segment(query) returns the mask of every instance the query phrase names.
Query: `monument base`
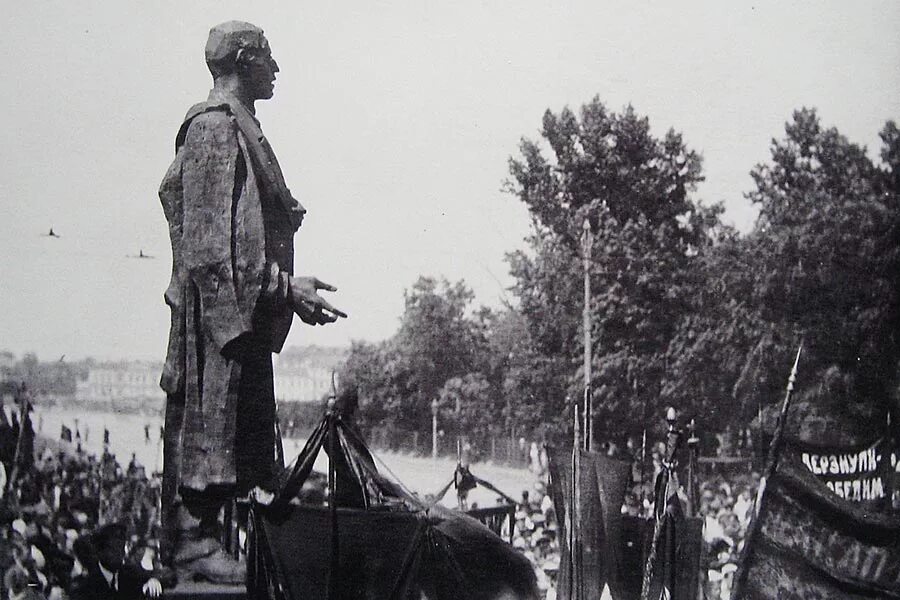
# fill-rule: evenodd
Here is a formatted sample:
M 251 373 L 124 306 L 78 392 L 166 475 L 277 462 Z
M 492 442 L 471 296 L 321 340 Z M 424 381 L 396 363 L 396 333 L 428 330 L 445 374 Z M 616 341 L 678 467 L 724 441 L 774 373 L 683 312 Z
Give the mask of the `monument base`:
M 206 582 L 181 582 L 175 587 L 169 590 L 165 590 L 163 596 L 164 600 L 184 600 L 195 599 L 208 600 L 245 600 L 247 597 L 246 585 L 228 585 L 214 584 Z

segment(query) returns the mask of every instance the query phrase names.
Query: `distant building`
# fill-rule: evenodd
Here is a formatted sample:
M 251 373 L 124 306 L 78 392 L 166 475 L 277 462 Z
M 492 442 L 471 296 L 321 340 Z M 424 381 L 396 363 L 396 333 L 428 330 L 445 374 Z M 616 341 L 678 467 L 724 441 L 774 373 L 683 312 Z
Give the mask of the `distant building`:
M 317 402 L 332 391 L 332 374 L 347 357 L 348 350 L 344 348 L 309 346 L 288 348 L 275 356 L 274 364 L 275 378 L 275 394 L 278 402 Z
M 129 411 L 134 410 L 158 411 L 164 407 L 165 394 L 158 385 L 163 366 L 159 361 L 121 361 L 97 363 L 90 365 L 86 379 L 77 382 L 75 400 L 83 405 Z M 280 402 L 316 402 L 331 391 L 332 373 L 346 358 L 348 350 L 340 348 L 309 346 L 289 348 L 274 357 L 276 399 Z
M 90 366 L 86 380 L 77 382 L 75 400 L 83 404 L 99 404 L 113 408 L 139 410 L 158 410 L 162 408 L 166 395 L 159 386 L 159 380 L 162 369 L 162 363 L 150 361 L 117 361 L 98 363 Z

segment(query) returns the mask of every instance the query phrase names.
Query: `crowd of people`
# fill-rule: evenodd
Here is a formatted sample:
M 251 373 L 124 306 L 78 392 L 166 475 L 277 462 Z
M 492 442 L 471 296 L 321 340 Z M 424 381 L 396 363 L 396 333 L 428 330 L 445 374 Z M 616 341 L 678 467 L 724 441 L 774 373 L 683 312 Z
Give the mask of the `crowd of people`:
M 43 439 L 33 461 L 22 462 L 15 486 L 7 486 L 0 511 L 0 591 L 3 599 L 72 599 L 97 597 L 98 586 L 132 588 L 135 599 L 161 593 L 160 577 L 165 575 L 159 560 L 160 479 L 157 473 L 149 475 L 133 456 L 125 467 L 107 450 L 100 457 L 84 452 L 77 442 L 50 443 Z M 706 473 L 698 485 L 693 512 L 703 520 L 704 592 L 707 599 L 727 598 L 752 510 L 759 476 L 744 469 Z M 512 531 L 508 521 L 500 534 L 533 563 L 539 586 L 547 599 L 554 599 L 561 553 L 560 526 L 550 492 L 549 461 L 544 448 L 531 443 L 527 457 L 534 484 L 516 502 Z M 626 458 L 633 453 L 632 483 L 626 492 L 621 514 L 649 518 L 653 513 L 652 481 L 662 465 L 663 446 L 649 447 L 647 473 L 641 472 L 635 446 L 629 445 L 621 451 L 611 446 L 604 451 L 612 457 Z M 11 470 L 11 456 L 2 456 L 6 474 Z M 509 497 L 498 499 L 498 503 L 509 503 Z
M 701 558 L 701 578 L 704 599 L 709 600 L 729 598 L 732 584 L 752 513 L 756 491 L 759 485 L 759 474 L 751 469 L 749 460 L 708 464 L 697 477 L 696 493 L 691 509 L 693 516 L 703 519 Z M 535 443 L 529 446 L 528 467 L 534 478 L 534 487 L 522 491 L 521 499 L 516 506 L 513 546 L 521 551 L 534 565 L 540 587 L 548 600 L 556 597 L 555 589 L 560 562 L 561 545 L 559 538 L 560 527 L 550 493 L 549 461 L 545 450 Z M 633 440 L 619 447 L 614 444 L 605 444 L 601 451 L 610 457 L 628 461 L 632 464 L 631 481 L 625 492 L 621 515 L 649 519 L 654 515 L 654 499 L 653 482 L 662 469 L 666 445 L 659 443 L 643 449 Z M 679 479 L 682 501 L 687 504 L 686 477 Z M 645 472 L 641 470 L 641 456 L 645 452 L 647 461 Z M 505 500 L 498 497 L 498 504 Z
M 155 474 L 149 475 L 133 456 L 127 466 L 121 464 L 112 453 L 106 451 L 99 457 L 85 452 L 77 442 L 37 440 L 38 450 L 33 452 L 34 437 L 23 445 L 31 447 L 23 454 L 20 442 L 18 456 L 5 452 L 1 462 L 4 473 L 16 472 L 15 481 L 0 489 L 0 593 L 3 599 L 33 600 L 45 598 L 49 600 L 156 597 L 161 596 L 163 572 L 158 559 L 160 478 Z M 17 427 L 10 427 L 8 433 L 18 440 Z
M 532 490 L 523 490 L 515 511 L 515 524 L 512 534 L 512 545 L 524 555 L 534 566 L 539 589 L 545 594 L 545 598 L 555 598 L 555 590 L 560 563 L 560 546 L 558 522 L 552 500 L 546 488 L 541 482 L 537 482 Z M 503 531 L 504 535 L 508 535 L 508 531 Z
M 707 572 L 706 583 L 706 599 L 730 598 L 733 577 L 737 569 L 738 558 L 744 542 L 753 509 L 754 499 L 759 483 L 759 473 L 752 473 L 733 476 L 715 475 L 706 478 L 700 485 L 700 494 L 697 513 L 704 521 L 703 531 Z

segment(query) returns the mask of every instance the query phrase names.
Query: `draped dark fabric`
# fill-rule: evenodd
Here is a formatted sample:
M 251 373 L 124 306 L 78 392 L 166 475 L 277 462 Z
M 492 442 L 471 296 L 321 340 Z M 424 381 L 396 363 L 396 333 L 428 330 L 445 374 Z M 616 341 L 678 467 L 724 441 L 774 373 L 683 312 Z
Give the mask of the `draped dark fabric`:
M 761 599 L 797 600 L 812 598 L 826 600 L 849 599 L 900 598 L 900 517 L 868 511 L 856 503 L 838 497 L 790 453 L 785 452 L 775 473 L 765 484 L 756 533 L 745 550 L 744 559 L 732 596 L 732 600 Z
M 570 532 L 573 501 L 572 451 L 553 449 L 549 452 L 553 499 L 560 528 L 560 544 L 561 558 L 558 585 L 558 597 L 563 598 L 573 597 L 572 558 L 573 550 L 581 556 L 583 591 L 579 600 L 599 600 L 605 585 L 609 585 L 614 598 L 629 598 L 634 589 L 634 573 L 627 573 L 623 567 L 622 546 L 621 508 L 631 472 L 630 463 L 610 459 L 597 453 L 580 451 L 580 499 L 577 527 L 579 546 L 570 550 Z M 636 574 L 638 593 L 640 589 L 640 571 Z
M 509 591 L 522 600 L 539 599 L 535 574 L 529 561 L 476 519 L 439 506 L 429 507 L 378 473 L 372 456 L 356 430 L 338 415 L 330 413 L 315 430 L 269 506 L 251 504 L 250 519 L 248 572 L 248 597 L 281 600 L 417 600 L 423 591 L 432 600 L 491 600 Z M 325 448 L 335 469 L 336 494 L 336 506 L 305 506 L 297 503 L 305 481 L 311 476 L 314 459 Z
M 510 593 L 517 599 L 536 599 L 540 597 L 537 591 L 535 575 L 530 562 L 481 523 L 468 515 L 439 506 L 434 506 L 428 512 L 429 520 L 433 525 L 426 530 L 427 543 L 423 549 L 424 553 L 415 578 L 417 588 L 422 590 L 430 600 L 493 600 L 505 592 Z
M 650 584 L 648 597 L 653 599 L 662 598 L 673 600 L 694 600 L 697 596 L 700 580 L 700 563 L 702 548 L 702 538 L 703 522 L 702 518 L 690 518 L 685 516 L 682 504 L 677 494 L 673 492 L 666 497 L 659 496 L 656 501 L 666 507 L 661 515 L 661 534 L 658 545 L 655 563 Z
M 425 522 L 415 513 L 382 513 L 351 509 L 339 509 L 339 537 L 338 572 L 332 572 L 332 528 L 330 510 L 326 508 L 294 507 L 286 520 L 262 518 L 261 523 L 271 554 L 272 565 L 288 599 L 325 599 L 329 597 L 329 585 L 334 587 L 332 598 L 369 600 L 406 599 L 411 581 L 411 575 L 421 560 L 421 544 L 424 538 Z

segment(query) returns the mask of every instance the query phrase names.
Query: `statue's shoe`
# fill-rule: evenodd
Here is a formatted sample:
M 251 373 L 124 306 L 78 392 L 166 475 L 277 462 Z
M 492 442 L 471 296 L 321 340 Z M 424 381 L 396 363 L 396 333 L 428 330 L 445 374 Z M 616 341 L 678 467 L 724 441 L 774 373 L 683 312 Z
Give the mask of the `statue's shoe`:
M 178 581 L 178 578 L 176 570 L 168 566 L 163 565 L 159 565 L 152 570 L 152 576 L 158 580 L 159 580 L 164 590 L 168 590 L 175 587 Z
M 224 551 L 217 540 L 210 538 L 202 538 L 198 540 L 184 540 L 175 554 L 174 565 L 180 581 L 196 581 L 200 580 L 223 584 L 243 584 L 246 580 L 246 565 L 234 558 Z
M 209 537 L 198 537 L 193 540 L 184 535 L 177 546 L 173 560 L 173 564 L 177 567 L 184 564 L 188 564 L 198 559 L 212 555 L 218 551 L 222 551 L 222 546 L 215 538 Z

